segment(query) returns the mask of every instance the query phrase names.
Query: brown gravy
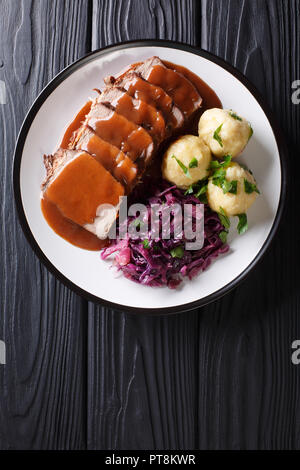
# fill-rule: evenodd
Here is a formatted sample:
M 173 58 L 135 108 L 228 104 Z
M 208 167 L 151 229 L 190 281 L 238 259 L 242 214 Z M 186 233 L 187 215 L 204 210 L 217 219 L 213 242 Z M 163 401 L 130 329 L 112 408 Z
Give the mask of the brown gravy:
M 128 94 L 124 92 L 119 96 L 111 101 L 111 103 L 114 107 L 115 111 L 136 124 L 145 128 L 150 135 L 155 139 L 161 140 L 165 137 L 166 129 L 165 121 L 161 113 L 154 107 L 141 100 L 137 101 L 133 100 Z
M 197 89 L 203 100 L 201 109 L 203 111 L 207 109 L 216 108 L 222 108 L 222 104 L 216 93 L 210 88 L 208 84 L 195 74 L 188 69 L 182 66 L 173 63 L 168 61 L 162 61 L 166 66 L 180 73 L 190 80 L 194 85 Z
M 70 143 L 75 132 L 78 130 L 85 119 L 86 116 L 89 112 L 91 108 L 92 102 L 93 101 L 88 101 L 84 106 L 78 113 L 74 119 L 69 125 L 67 129 L 64 134 L 63 138 L 60 145 L 61 148 L 67 149 Z
M 41 199 L 41 207 L 44 217 L 51 228 L 61 237 L 75 246 L 92 251 L 99 251 L 108 244 L 108 240 L 102 240 L 92 233 L 63 216 L 58 207 L 45 197 Z
M 99 137 L 117 147 L 129 156 L 135 162 L 141 155 L 145 155 L 145 159 L 149 153 L 150 156 L 153 148 L 153 141 L 149 134 L 141 127 L 138 126 L 121 115 L 117 114 L 115 111 L 109 110 L 101 103 L 96 102 L 91 109 L 91 114 L 87 121 L 87 125 L 92 128 Z M 106 114 L 103 117 L 103 112 Z
M 182 124 L 183 116 L 181 112 L 179 112 L 179 116 L 174 112 L 173 107 L 173 102 L 170 96 L 166 94 L 164 90 L 161 88 L 151 84 L 151 83 L 144 80 L 137 75 L 133 75 L 122 82 L 120 77 L 120 86 L 124 88 L 130 96 L 145 102 L 152 106 L 156 107 L 163 115 L 166 121 L 166 125 L 171 125 L 172 128 L 175 128 Z
M 115 206 L 119 203 L 119 197 L 124 196 L 124 189 L 101 164 L 88 154 L 79 152 L 79 154 L 65 166 L 54 180 L 50 182 L 45 191 L 41 203 L 43 213 L 48 223 L 53 229 L 58 234 L 73 244 L 89 250 L 96 250 L 101 249 L 104 245 L 95 235 L 91 234 L 81 226 L 93 223 L 98 205 L 106 203 Z M 79 196 L 84 194 L 84 198 Z
M 137 175 L 137 168 L 133 161 L 118 148 L 103 140 L 94 133 L 87 127 L 82 131 L 76 144 L 76 148 L 83 150 L 91 154 L 98 161 L 103 165 L 106 170 L 111 171 L 113 175 L 118 181 L 124 185 L 126 190 L 132 185 Z
M 57 177 L 53 179 L 47 187 L 44 193 L 48 199 L 56 205 L 65 217 L 82 226 L 86 224 L 92 224 L 94 220 L 98 206 L 102 204 L 118 205 L 119 197 L 124 195 L 124 189 L 122 185 L 116 181 L 106 169 L 90 155 L 84 152 L 79 152 L 60 172 Z
M 182 111 L 185 116 L 189 116 L 198 108 L 200 99 L 199 95 L 190 81 L 186 80 L 186 77 L 177 73 L 171 68 L 167 68 L 161 65 L 154 65 L 148 72 L 146 77 L 149 82 L 162 88 L 170 95 L 174 102 Z
M 141 148 L 151 146 L 151 137 L 150 142 L 146 139 L 147 134 L 136 130 L 136 126 L 122 116 L 112 115 L 110 122 L 102 124 L 100 128 L 96 118 L 92 118 L 89 124 L 102 139 L 112 143 L 117 147 L 127 153 L 134 162 Z M 41 208 L 44 216 L 48 223 L 55 232 L 63 238 L 74 245 L 92 251 L 98 251 L 108 244 L 109 240 L 101 240 L 95 235 L 65 217 L 57 205 L 49 200 L 46 193 L 41 200 Z M 192 82 L 203 99 L 201 110 L 174 136 L 163 144 L 158 151 L 161 156 L 168 144 L 180 135 L 188 133 L 197 133 L 197 126 L 199 118 L 203 111 L 214 107 L 222 108 L 221 102 L 216 94 L 205 82 L 192 72 L 184 67 L 167 61 L 163 61 L 166 66 L 182 74 Z M 62 148 L 68 148 L 76 131 L 78 130 L 91 108 L 92 102 L 88 101 L 68 126 L 61 143 Z M 145 101 L 149 104 L 155 104 L 155 86 L 148 87 L 143 85 L 143 80 L 137 79 L 137 92 L 134 91 L 134 82 L 130 87 L 129 94 Z M 120 162 L 113 168 L 120 173 L 113 175 L 120 181 L 125 171 L 129 174 L 132 170 L 129 159 L 119 158 Z M 167 100 L 167 95 L 159 92 L 159 86 L 157 96 L 161 109 L 167 114 L 170 105 Z M 159 155 L 154 159 L 154 163 L 147 173 L 156 176 L 161 176 Z M 182 101 L 184 95 L 180 94 L 175 98 Z M 86 148 L 87 152 L 92 149 Z
M 159 149 L 158 154 L 149 168 L 147 169 L 146 176 L 156 179 L 161 178 L 161 161 L 164 153 L 172 142 L 182 135 L 189 134 L 198 135 L 198 123 L 201 116 L 205 110 L 213 108 L 223 108 L 222 104 L 216 93 L 204 81 L 191 71 L 184 67 L 167 61 L 162 61 L 166 66 L 172 68 L 187 77 L 194 85 L 203 99 L 201 107 L 193 116 L 179 131 L 174 133 L 172 137 L 163 142 Z

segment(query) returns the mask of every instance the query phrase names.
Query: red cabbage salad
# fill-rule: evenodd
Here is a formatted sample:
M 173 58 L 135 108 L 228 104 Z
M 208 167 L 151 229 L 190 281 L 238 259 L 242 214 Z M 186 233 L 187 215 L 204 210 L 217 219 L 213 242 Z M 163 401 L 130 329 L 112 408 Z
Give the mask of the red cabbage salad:
M 167 286 L 172 289 L 176 288 L 185 278 L 192 279 L 209 266 L 213 259 L 229 251 L 229 247 L 226 241 L 226 223 L 220 215 L 210 209 L 207 203 L 204 203 L 204 244 L 200 250 L 187 250 L 185 246 L 186 238 L 182 229 L 182 238 L 174 238 L 174 220 L 176 223 L 176 214 L 171 214 L 170 239 L 156 238 L 151 237 L 151 228 L 141 237 L 131 237 L 127 234 L 125 239 L 119 237 L 121 227 L 117 226 L 116 238 L 111 240 L 110 245 L 102 250 L 100 258 L 105 259 L 114 254 L 113 264 L 122 272 L 125 277 L 140 284 L 155 287 Z M 190 204 L 196 207 L 201 201 L 201 187 L 197 198 L 194 192 L 182 190 L 164 180 L 153 182 L 149 180 L 138 186 L 130 197 L 128 203 L 137 202 L 145 204 L 147 211 L 145 215 L 150 226 L 151 204 L 160 204 L 162 208 L 178 203 L 183 209 L 184 204 Z M 129 217 L 124 221 L 126 228 L 133 223 L 138 232 L 145 222 L 137 216 Z M 160 231 L 162 228 L 162 214 L 159 215 Z M 193 211 L 192 218 L 198 216 Z M 192 220 L 193 228 L 196 221 Z

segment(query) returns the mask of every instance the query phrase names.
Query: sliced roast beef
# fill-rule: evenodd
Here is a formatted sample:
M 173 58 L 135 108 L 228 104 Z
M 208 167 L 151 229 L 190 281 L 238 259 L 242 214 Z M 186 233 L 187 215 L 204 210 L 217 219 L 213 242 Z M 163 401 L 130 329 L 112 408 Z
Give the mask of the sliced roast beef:
M 145 170 L 149 166 L 160 143 L 185 124 L 193 114 L 201 105 L 202 100 L 194 85 L 183 75 L 169 68 L 157 57 L 152 58 L 131 67 L 128 71 L 106 81 L 107 86 L 94 101 L 81 127 L 76 130 L 70 145 L 71 149 L 60 149 L 53 155 L 43 157 L 47 175 L 42 187 L 44 201 L 48 201 L 61 217 L 82 227 L 95 234 L 100 238 L 105 238 L 116 217 L 120 202 L 125 193 L 129 193 L 142 176 Z
M 46 175 L 44 180 L 41 186 L 43 192 L 51 182 L 58 174 L 61 169 L 79 152 L 71 150 L 65 150 L 60 147 L 55 154 L 51 155 L 44 155 L 44 163 L 46 171 Z
M 56 154 L 45 158 L 47 172 L 47 176 L 43 186 L 43 197 L 56 206 L 64 217 L 94 233 L 100 238 L 106 238 L 111 226 L 115 219 L 121 198 L 124 194 L 124 188 L 104 167 L 104 166 L 89 154 L 83 151 L 69 150 L 59 150 Z
M 184 115 L 174 103 L 171 97 L 160 87 L 156 86 L 145 80 L 132 71 L 128 71 L 123 75 L 116 79 L 109 77 L 105 80 L 107 84 L 112 84 L 125 90 L 126 90 L 129 95 L 135 98 L 143 101 L 158 109 L 163 114 L 166 124 L 166 134 L 170 134 L 174 128 L 175 130 L 181 127 L 184 122 Z
M 123 116 L 110 109 L 96 99 L 93 104 L 90 112 L 86 118 L 85 124 L 94 130 L 96 134 L 104 140 L 116 146 L 126 154 L 134 161 L 137 161 L 139 168 L 145 168 L 152 158 L 154 150 L 154 141 L 146 130 L 130 121 Z
M 202 101 L 202 99 L 194 85 L 185 77 L 181 74 L 165 66 L 159 58 L 154 56 L 148 59 L 144 62 L 133 67 L 133 70 L 144 79 L 155 85 L 164 89 L 166 93 L 170 95 L 174 102 L 183 113 L 187 120 L 196 110 L 200 108 Z
M 136 99 L 131 96 L 124 90 L 114 85 L 112 86 L 107 86 L 98 98 L 98 102 L 102 103 L 109 107 L 136 124 L 145 128 L 152 137 L 155 142 L 159 144 L 165 137 L 166 133 L 166 124 L 162 113 L 155 107 L 142 100 Z
M 110 171 L 117 180 L 125 186 L 126 192 L 129 192 L 132 186 L 133 186 L 138 175 L 137 167 L 133 161 L 118 148 L 102 139 L 98 136 L 87 126 L 82 126 L 76 134 L 71 143 L 72 148 L 86 151 L 92 155 L 103 165 L 106 170 Z

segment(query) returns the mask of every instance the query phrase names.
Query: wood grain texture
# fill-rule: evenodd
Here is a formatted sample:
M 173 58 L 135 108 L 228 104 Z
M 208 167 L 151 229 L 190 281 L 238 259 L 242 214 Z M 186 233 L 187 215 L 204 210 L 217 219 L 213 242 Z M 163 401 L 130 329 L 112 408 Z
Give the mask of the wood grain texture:
M 199 13 L 200 2 L 196 0 L 130 0 L 123 1 L 106 0 L 93 0 L 92 44 L 92 50 L 119 42 L 137 39 L 165 39 L 181 41 L 192 45 L 196 43 L 198 30 L 196 19 Z
M 195 444 L 196 417 L 195 413 L 196 391 L 197 354 L 195 328 L 197 324 L 197 313 L 175 316 L 171 318 L 157 318 L 132 316 L 89 305 L 89 319 L 88 342 L 89 347 L 88 360 L 88 447 L 95 449 L 186 449 L 193 448 Z
M 0 338 L 6 342 L 7 364 L 0 367 L 0 449 L 84 448 L 86 440 L 86 419 L 85 398 L 86 376 L 86 303 L 59 283 L 40 263 L 25 240 L 16 216 L 11 182 L 12 178 L 12 158 L 17 135 L 26 112 L 38 94 L 51 78 L 64 67 L 85 53 L 89 41 L 87 29 L 87 5 L 85 1 L 40 0 L 36 1 L 25 0 L 21 2 L 11 1 L 0 1 L 0 58 L 3 64 L 0 70 L 0 80 L 5 82 L 7 94 L 7 104 L 0 106 L 0 189 L 1 215 L 0 274 L 1 278 L 0 293 L 1 305 Z
M 20 2 L 1 0 L 0 5 L 0 78 L 6 85 L 7 105 L 0 105 L 0 192 L 1 199 L 0 290 L 1 309 L 0 336 L 7 344 L 7 366 L 0 366 L 0 449 L 16 448 L 27 449 L 195 449 L 300 449 L 300 370 L 291 363 L 291 341 L 300 338 L 299 303 L 299 236 L 294 224 L 299 205 L 297 189 L 300 107 L 291 103 L 291 82 L 300 78 L 300 8 L 298 0 L 24 0 Z M 113 43 L 138 38 L 166 38 L 201 46 L 224 58 L 243 72 L 254 82 L 276 114 L 287 136 L 290 147 L 290 161 L 293 171 L 288 209 L 280 233 L 265 258 L 240 287 L 217 302 L 200 310 L 170 317 L 132 316 L 88 303 L 65 288 L 43 268 L 27 244 L 17 222 L 11 185 L 12 155 L 17 134 L 24 116 L 39 91 L 61 69 L 90 50 Z
M 238 289 L 212 305 L 185 316 L 169 318 L 134 318 L 89 306 L 89 356 L 88 447 L 93 448 L 189 448 L 212 449 L 299 448 L 299 373 L 291 363 L 291 342 L 299 336 L 297 267 L 299 261 L 297 251 L 298 235 L 290 230 L 297 205 L 294 197 L 278 238 L 261 264 Z M 93 47 L 99 47 L 108 43 L 141 37 L 160 37 L 186 41 L 203 47 L 226 59 L 247 75 L 253 81 L 277 114 L 292 142 L 298 139 L 299 109 L 291 106 L 290 95 L 291 81 L 298 77 L 299 62 L 292 59 L 299 56 L 299 27 L 295 19 L 299 14 L 299 5 L 296 1 L 224 0 L 202 0 L 200 12 L 198 3 L 179 2 L 178 7 L 181 17 L 172 18 L 172 29 L 164 27 L 167 14 L 161 15 L 162 2 L 143 2 L 144 19 L 137 21 L 133 17 L 141 18 L 140 11 L 129 16 L 132 3 L 94 2 L 93 15 Z M 177 24 L 188 18 L 188 38 L 183 38 Z M 105 382 L 111 368 L 114 377 L 122 377 L 122 382 Z M 108 352 L 117 346 L 121 347 L 112 359 Z M 94 370 L 108 370 L 100 377 L 95 377 Z M 178 336 L 180 340 L 176 348 L 170 339 Z M 153 4 L 156 12 L 150 22 L 150 11 Z M 136 397 L 133 407 L 129 406 L 131 396 Z M 107 340 L 104 331 L 114 331 Z M 112 409 L 109 420 L 107 413 L 109 403 Z M 193 360 L 196 346 L 199 360 Z M 162 333 L 165 329 L 169 332 L 165 337 Z M 114 24 L 107 26 L 111 18 Z
M 299 371 L 291 362 L 291 342 L 300 336 L 299 306 L 299 235 L 293 228 L 299 204 L 296 194 L 296 182 L 292 180 L 288 209 L 278 236 L 264 259 L 243 284 L 230 295 L 203 310 L 199 327 L 199 448 L 220 449 L 261 448 L 265 449 L 300 448 L 299 431 L 300 420 L 299 403 Z M 273 110 L 285 131 L 290 145 L 290 160 L 294 168 L 298 167 L 298 157 L 293 144 L 299 144 L 299 126 L 300 108 L 291 104 L 291 84 L 299 75 L 299 50 L 300 38 L 299 17 L 299 2 L 293 0 L 285 1 L 268 1 L 202 0 L 202 45 L 210 51 L 224 58 L 245 74 L 257 87 Z
M 197 374 L 196 347 L 198 323 L 198 312 L 166 318 L 138 317 L 116 312 L 89 304 L 88 337 L 88 448 L 93 449 L 115 448 L 120 449 L 162 449 L 191 448 L 195 447 L 196 413 L 196 381 Z M 92 47 L 97 48 L 116 42 L 140 38 L 157 38 L 172 39 L 193 44 L 197 41 L 196 32 L 197 2 L 188 0 L 138 1 L 115 2 L 102 0 L 93 2 L 93 24 Z

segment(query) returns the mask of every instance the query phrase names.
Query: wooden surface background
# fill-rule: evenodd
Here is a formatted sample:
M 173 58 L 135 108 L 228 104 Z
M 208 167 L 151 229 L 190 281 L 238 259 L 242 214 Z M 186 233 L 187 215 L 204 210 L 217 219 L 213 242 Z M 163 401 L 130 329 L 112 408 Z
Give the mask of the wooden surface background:
M 0 197 L 1 219 L 0 258 L 0 338 L 6 342 L 8 364 L 0 366 L 0 449 L 300 449 L 300 367 L 291 363 L 291 343 L 300 337 L 299 301 L 299 200 L 297 196 L 300 135 L 300 107 L 291 103 L 292 82 L 300 78 L 300 0 L 0 0 L 0 78 L 6 85 L 7 103 L 0 106 Z M 264 259 L 241 286 L 217 302 L 193 312 L 167 317 L 132 316 L 95 305 L 74 294 L 54 278 L 41 264 L 27 243 L 17 220 L 11 181 L 14 145 L 24 116 L 39 92 L 61 69 L 91 50 L 117 42 L 137 38 L 162 38 L 176 40 L 204 48 L 227 60 L 251 79 L 265 97 L 285 132 L 290 149 L 290 161 L 293 175 L 287 210 L 281 230 Z

